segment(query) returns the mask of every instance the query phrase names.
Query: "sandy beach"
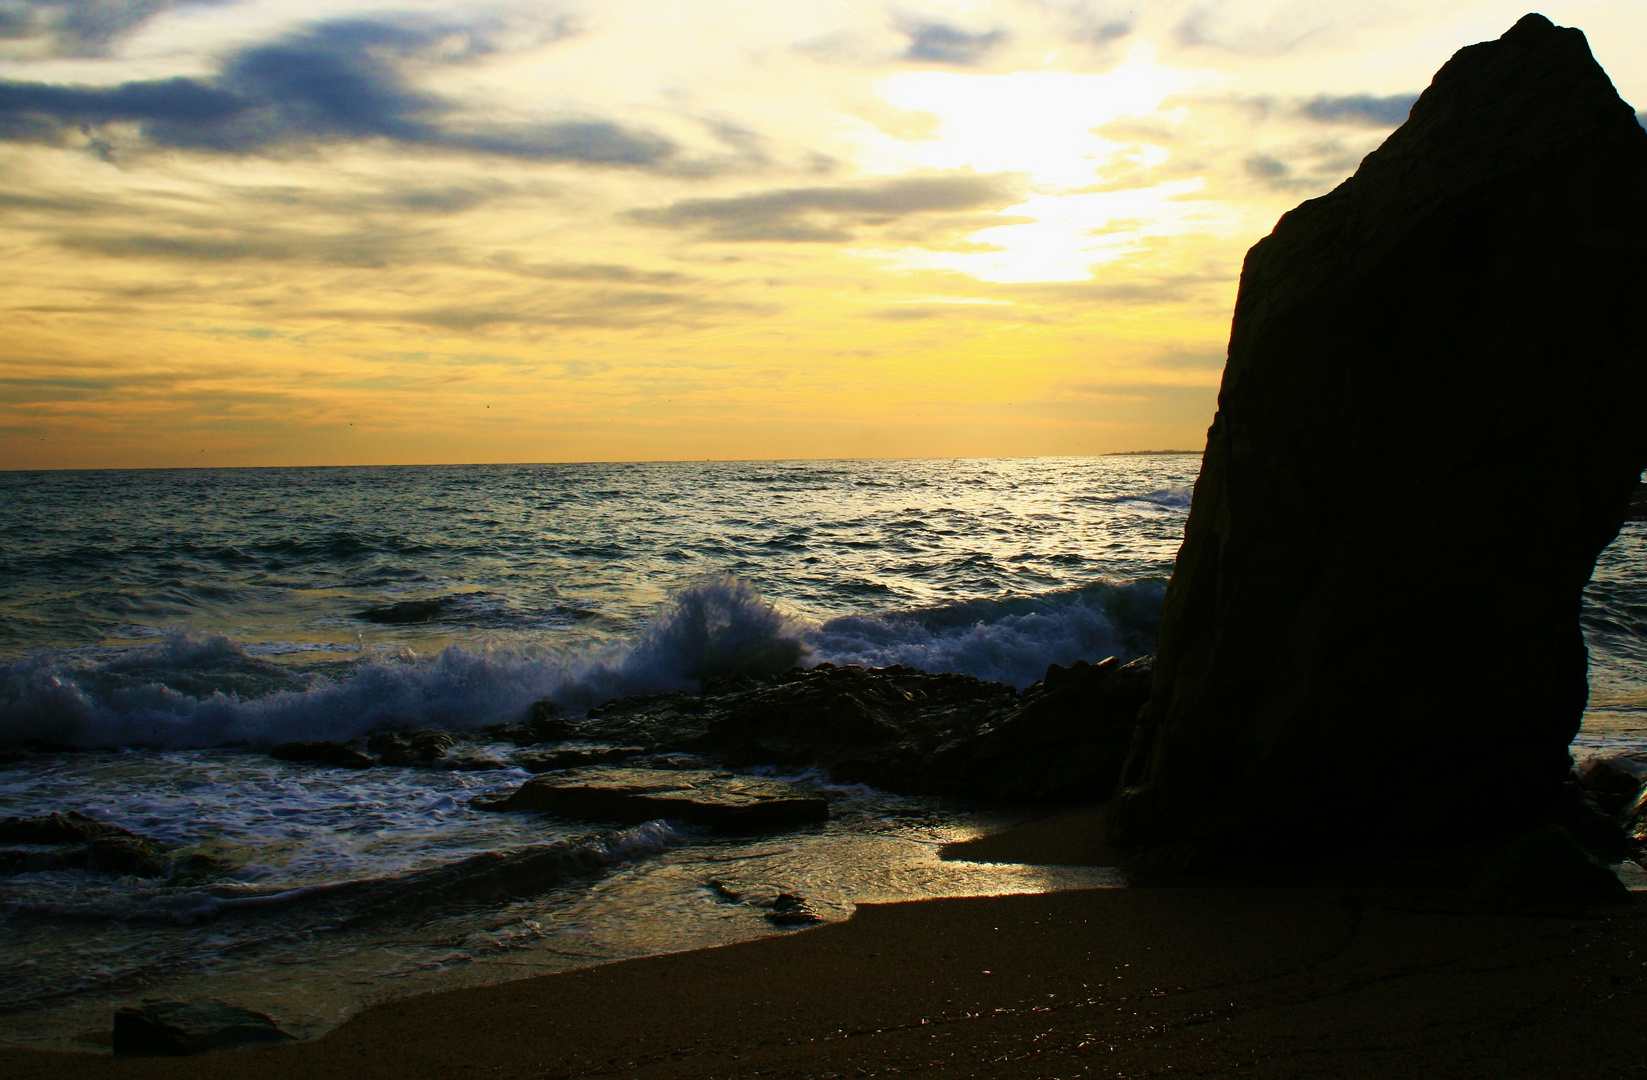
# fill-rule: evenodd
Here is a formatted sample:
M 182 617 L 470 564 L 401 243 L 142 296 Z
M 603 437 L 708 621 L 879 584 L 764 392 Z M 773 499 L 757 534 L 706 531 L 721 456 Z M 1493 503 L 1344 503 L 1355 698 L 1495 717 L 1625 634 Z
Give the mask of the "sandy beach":
M 1447 894 L 1335 888 L 1182 885 L 864 906 L 848 923 L 722 948 L 642 959 L 507 984 L 426 995 L 371 1008 L 320 1040 L 191 1058 L 140 1059 L 0 1049 L 0 1073 L 13 1078 L 126 1077 L 367 1078 L 378 1077 L 849 1077 L 911 1074 L 953 1077 L 1625 1077 L 1647 1073 L 1636 1032 L 1647 1000 L 1647 916 L 1637 902 L 1587 910 L 1505 913 L 1474 908 Z M 1101 852 L 1094 813 L 1086 811 L 1025 825 L 951 852 L 979 859 L 1072 862 Z

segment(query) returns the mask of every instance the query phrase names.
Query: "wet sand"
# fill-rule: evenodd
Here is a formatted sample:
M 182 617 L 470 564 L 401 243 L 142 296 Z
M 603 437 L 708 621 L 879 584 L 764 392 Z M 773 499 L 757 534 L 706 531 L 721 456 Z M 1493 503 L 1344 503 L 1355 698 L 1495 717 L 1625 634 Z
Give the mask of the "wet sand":
M 444 1077 L 970 1077 L 1624 1077 L 1647 1076 L 1640 1031 L 1647 1014 L 1647 911 L 1640 902 L 1565 912 L 1507 913 L 1480 910 L 1443 894 L 1368 889 L 1229 887 L 1195 885 L 863 906 L 849 923 L 716 949 L 629 961 L 501 985 L 431 994 L 372 1008 L 315 1042 L 184 1059 L 133 1059 L 0 1049 L 0 1077 L 234 1077 L 303 1080 Z M 1103 854 L 1096 818 L 1089 810 L 955 847 L 947 854 L 985 861 L 1071 861 Z

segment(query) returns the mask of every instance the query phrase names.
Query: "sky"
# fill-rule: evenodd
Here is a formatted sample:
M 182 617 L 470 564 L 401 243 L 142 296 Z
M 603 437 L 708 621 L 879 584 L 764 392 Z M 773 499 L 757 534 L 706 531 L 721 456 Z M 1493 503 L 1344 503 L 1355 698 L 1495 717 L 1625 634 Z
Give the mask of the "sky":
M 50 468 L 807 458 L 1037 456 L 1201 447 L 1212 416 L 1242 257 L 1289 207 L 1333 188 L 1397 126 L 1435 71 L 1458 47 L 1499 36 L 1527 11 L 1526 0 L 883 0 L 0 0 L 0 468 Z M 1647 108 L 1647 2 L 1572 0 L 1538 8 L 1559 24 L 1580 27 L 1627 102 Z

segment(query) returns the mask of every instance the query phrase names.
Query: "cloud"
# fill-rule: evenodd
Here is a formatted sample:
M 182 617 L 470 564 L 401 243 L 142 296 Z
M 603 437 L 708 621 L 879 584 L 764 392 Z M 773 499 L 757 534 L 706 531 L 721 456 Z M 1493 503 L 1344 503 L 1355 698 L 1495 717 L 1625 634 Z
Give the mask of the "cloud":
M 1272 180 L 1287 176 L 1292 171 L 1287 164 L 1272 156 L 1260 153 L 1247 156 L 1243 164 L 1247 173 L 1257 179 Z
M 224 0 L 0 0 L 0 39 L 41 41 L 46 52 L 54 55 L 84 57 L 106 55 L 111 46 L 159 14 L 181 6 L 228 2 Z
M 122 121 L 136 123 L 149 145 L 251 155 L 332 142 L 386 140 L 408 146 L 526 159 L 640 168 L 665 166 L 676 150 L 665 138 L 602 120 L 572 119 L 528 126 L 460 125 L 453 121 L 454 105 L 411 84 L 401 69 L 409 61 L 459 62 L 491 50 L 483 34 L 471 28 L 412 21 L 348 19 L 319 24 L 280 40 L 250 46 L 228 57 L 215 77 L 127 82 L 109 88 L 0 81 L 0 139 L 15 141 L 58 141 L 71 129 L 97 127 Z
M 1318 96 L 1300 106 L 1299 112 L 1310 119 L 1330 123 L 1345 123 L 1369 126 L 1394 127 L 1404 123 L 1418 95 L 1404 94 L 1381 97 L 1362 94 L 1346 96 Z
M 909 39 L 909 45 L 902 55 L 903 59 L 924 62 L 970 66 L 978 63 L 989 53 L 1006 42 L 1008 36 L 1005 31 L 995 30 L 982 33 L 970 33 L 942 23 L 932 22 L 913 22 L 899 27 Z
M 701 230 L 707 239 L 732 241 L 840 242 L 853 239 L 853 227 L 887 224 L 916 214 L 1000 208 L 1018 201 L 1021 181 L 1016 174 L 978 174 L 966 172 L 900 178 L 869 184 L 789 188 L 725 198 L 694 198 L 629 213 L 633 220 L 660 227 Z

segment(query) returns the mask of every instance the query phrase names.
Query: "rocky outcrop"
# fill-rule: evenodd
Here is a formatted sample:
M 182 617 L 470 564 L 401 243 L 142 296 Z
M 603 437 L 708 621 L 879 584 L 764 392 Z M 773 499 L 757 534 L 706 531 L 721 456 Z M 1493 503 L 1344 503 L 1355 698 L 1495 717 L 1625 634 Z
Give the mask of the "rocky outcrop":
M 764 678 L 708 682 L 700 694 L 677 693 L 622 699 L 604 705 L 573 725 L 577 737 L 651 752 L 685 747 L 735 768 L 756 765 L 826 768 L 837 781 L 864 783 L 897 793 L 963 796 L 998 802 L 1049 802 L 1102 799 L 1115 788 L 1139 710 L 1149 694 L 1149 658 L 1123 665 L 1113 658 L 1096 664 L 1050 665 L 1046 678 L 1017 694 L 1008 686 L 953 674 L 934 674 L 896 666 L 874 669 L 824 664 Z
M 655 819 L 680 820 L 726 832 L 756 832 L 828 820 L 828 803 L 822 796 L 780 780 L 741 776 L 715 770 L 678 770 L 598 766 L 535 777 L 502 799 L 478 800 L 473 805 L 484 810 L 540 810 L 575 819 L 637 823 Z
M 1208 865 L 1254 858 L 1309 859 L 1330 851 L 1399 852 L 1528 832 L 1556 817 L 1587 692 L 1579 597 L 1597 556 L 1616 534 L 1647 458 L 1647 153 L 1647 135 L 1591 56 L 1583 34 L 1530 14 L 1500 39 L 1461 50 L 1437 75 L 1404 124 L 1340 187 L 1289 212 L 1245 260 L 1220 398 L 1160 628 L 1153 692 L 1111 821 L 1119 844 L 1171 863 Z

